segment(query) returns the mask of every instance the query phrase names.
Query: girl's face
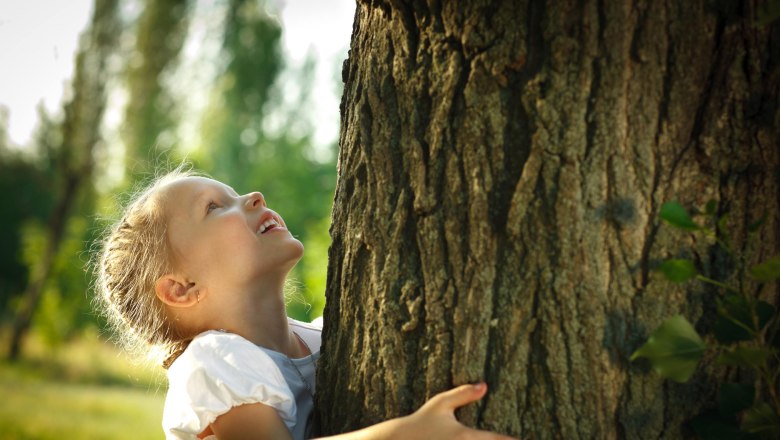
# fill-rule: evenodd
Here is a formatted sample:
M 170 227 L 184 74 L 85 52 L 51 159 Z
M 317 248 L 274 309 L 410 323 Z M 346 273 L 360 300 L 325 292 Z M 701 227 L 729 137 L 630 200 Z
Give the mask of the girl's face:
M 290 234 L 282 218 L 275 212 L 267 208 L 263 195 L 255 192 L 240 196 L 230 187 L 218 181 L 201 177 L 188 177 L 167 185 L 163 199 L 168 219 L 168 237 L 173 253 L 173 266 L 191 281 L 210 291 L 217 290 L 240 291 L 264 281 L 283 279 L 301 257 L 303 250 L 302 244 Z

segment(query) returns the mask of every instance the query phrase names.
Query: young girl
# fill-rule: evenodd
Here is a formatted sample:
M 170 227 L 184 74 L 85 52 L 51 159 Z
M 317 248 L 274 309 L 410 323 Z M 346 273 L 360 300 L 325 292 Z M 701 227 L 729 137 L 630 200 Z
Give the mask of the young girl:
M 283 290 L 287 275 L 303 254 L 303 245 L 289 233 L 281 216 L 268 208 L 261 192 L 239 195 L 229 186 L 180 167 L 152 183 L 129 204 L 123 216 L 105 237 L 96 267 L 98 296 L 109 320 L 126 334 L 130 346 L 152 348 L 162 353 L 163 364 L 168 370 L 169 386 L 162 423 L 167 438 L 185 439 L 206 438 L 300 439 L 305 437 L 315 389 L 315 365 L 319 356 L 320 328 L 287 318 Z M 486 392 L 485 384 L 465 385 L 435 396 L 415 413 L 336 437 L 341 438 L 454 438 L 506 438 L 493 434 L 472 430 L 456 422 L 453 410 L 481 398 Z

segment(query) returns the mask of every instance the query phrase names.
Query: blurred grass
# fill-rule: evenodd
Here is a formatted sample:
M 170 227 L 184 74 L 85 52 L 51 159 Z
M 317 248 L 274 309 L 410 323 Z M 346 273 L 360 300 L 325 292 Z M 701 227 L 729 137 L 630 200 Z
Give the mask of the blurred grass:
M 114 346 L 101 340 L 95 332 L 87 332 L 84 336 L 63 344 L 55 349 L 48 348 L 33 334 L 25 342 L 22 360 L 12 363 L 4 358 L 0 364 L 0 439 L 139 439 L 164 438 L 160 424 L 165 393 L 164 370 L 131 361 Z M 7 347 L 7 331 L 0 333 L 1 347 Z

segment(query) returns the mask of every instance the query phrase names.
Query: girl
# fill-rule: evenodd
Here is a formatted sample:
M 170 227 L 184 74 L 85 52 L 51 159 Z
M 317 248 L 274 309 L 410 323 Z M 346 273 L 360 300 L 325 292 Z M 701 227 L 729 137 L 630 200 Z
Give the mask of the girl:
M 130 346 L 152 348 L 161 353 L 169 382 L 162 424 L 167 438 L 186 439 L 205 438 L 304 439 L 315 392 L 315 365 L 319 356 L 320 328 L 286 318 L 283 288 L 287 275 L 303 254 L 303 245 L 289 233 L 281 216 L 268 208 L 261 192 L 238 195 L 231 187 L 179 166 L 138 194 L 126 209 L 122 219 L 107 233 L 96 265 L 98 296 L 110 322 L 124 331 Z M 494 434 L 472 430 L 456 422 L 454 409 L 481 398 L 486 392 L 485 384 L 462 386 L 435 396 L 411 416 L 393 419 L 337 438 L 452 438 L 461 434 L 465 438 L 505 438 Z

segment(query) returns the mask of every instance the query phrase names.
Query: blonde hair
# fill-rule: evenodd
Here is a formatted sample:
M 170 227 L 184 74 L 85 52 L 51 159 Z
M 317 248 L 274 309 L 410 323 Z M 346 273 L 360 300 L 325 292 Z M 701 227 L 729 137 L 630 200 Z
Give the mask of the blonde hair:
M 184 164 L 155 179 L 132 196 L 119 220 L 107 229 L 100 243 L 100 250 L 93 258 L 93 269 L 96 275 L 95 288 L 95 303 L 101 314 L 105 316 L 117 339 L 132 354 L 144 353 L 167 368 L 189 344 L 190 338 L 180 334 L 170 322 L 164 306 L 155 293 L 155 281 L 172 269 L 167 234 L 167 219 L 162 188 L 183 178 L 204 175 L 193 170 L 189 165 Z

